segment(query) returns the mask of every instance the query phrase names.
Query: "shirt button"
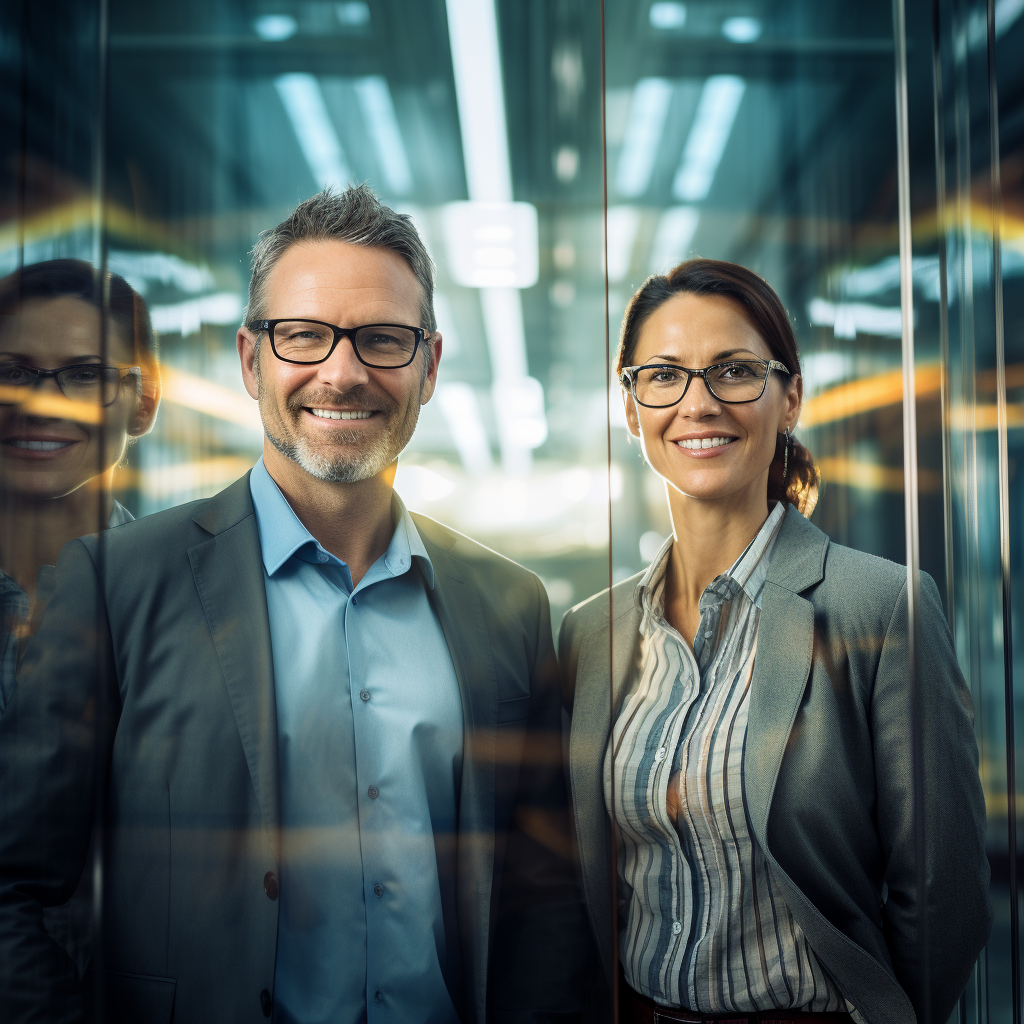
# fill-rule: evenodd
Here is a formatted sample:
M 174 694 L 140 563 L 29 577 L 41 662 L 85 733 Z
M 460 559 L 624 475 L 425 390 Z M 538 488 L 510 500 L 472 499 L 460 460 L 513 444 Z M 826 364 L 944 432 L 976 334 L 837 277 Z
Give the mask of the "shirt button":
M 368 794 L 371 799 L 375 799 L 379 796 L 379 791 L 377 787 L 371 784 L 368 789 Z
M 384 888 L 382 884 L 378 883 L 373 886 L 374 895 L 378 898 L 382 898 L 384 892 Z
M 672 934 L 677 935 L 681 933 L 682 927 L 681 923 L 678 921 L 674 921 L 672 924 Z
M 326 563 L 328 560 L 328 555 L 321 553 L 318 557 L 318 561 L 321 563 Z
M 378 1004 L 382 1002 L 384 997 L 382 992 L 378 990 L 374 995 L 374 1002 Z
M 260 1002 L 263 1014 L 265 1017 L 270 1018 L 272 1011 L 272 999 L 268 989 L 263 989 L 260 994 Z
M 664 746 L 657 749 L 655 756 L 655 762 L 660 762 L 666 758 L 667 750 Z
M 275 873 L 269 870 L 265 876 L 263 882 L 266 895 L 272 900 L 277 900 L 279 893 L 279 882 Z
M 369 690 L 364 688 L 360 690 L 359 695 L 360 699 L 365 702 L 370 700 L 371 695 Z

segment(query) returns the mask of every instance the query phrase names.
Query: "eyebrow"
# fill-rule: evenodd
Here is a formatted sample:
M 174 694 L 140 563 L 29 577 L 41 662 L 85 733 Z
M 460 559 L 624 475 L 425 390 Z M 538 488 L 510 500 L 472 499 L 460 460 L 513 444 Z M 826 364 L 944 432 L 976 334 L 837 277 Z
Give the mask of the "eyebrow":
M 745 353 L 750 355 L 757 359 L 763 358 L 751 350 L 743 349 L 724 350 L 712 358 L 712 365 L 721 360 L 727 359 L 738 354 Z M 676 364 L 676 357 L 664 354 L 660 354 L 651 357 L 651 361 L 663 361 Z

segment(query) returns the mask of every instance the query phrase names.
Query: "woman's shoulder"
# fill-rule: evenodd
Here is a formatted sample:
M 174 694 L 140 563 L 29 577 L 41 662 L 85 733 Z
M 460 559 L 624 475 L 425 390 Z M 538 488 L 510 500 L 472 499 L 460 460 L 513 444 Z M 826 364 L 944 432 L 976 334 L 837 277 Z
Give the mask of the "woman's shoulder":
M 560 641 L 578 642 L 590 635 L 605 631 L 621 617 L 637 610 L 636 587 L 645 573 L 642 571 L 571 607 L 563 616 L 560 631 Z

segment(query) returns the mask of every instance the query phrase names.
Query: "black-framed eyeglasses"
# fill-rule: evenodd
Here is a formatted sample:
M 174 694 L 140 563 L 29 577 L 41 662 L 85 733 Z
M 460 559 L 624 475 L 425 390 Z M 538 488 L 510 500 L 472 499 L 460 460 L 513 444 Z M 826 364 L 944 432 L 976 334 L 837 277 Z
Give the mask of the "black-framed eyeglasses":
M 410 365 L 427 333 L 423 328 L 392 324 L 375 324 L 344 328 L 320 321 L 296 319 L 257 320 L 246 325 L 249 330 L 268 333 L 273 353 L 279 359 L 286 362 L 305 365 L 321 363 L 329 358 L 343 337 L 348 338 L 359 361 L 370 368 L 399 368 Z
M 0 359 L 0 388 L 15 388 L 36 389 L 44 380 L 52 378 L 65 397 L 75 401 L 98 403 L 104 406 L 112 405 L 121 394 L 122 381 L 129 376 L 136 377 L 136 387 L 141 385 L 142 369 L 139 365 L 126 367 L 93 363 L 71 364 L 51 370 L 42 369 L 11 360 Z M 0 398 L 0 404 L 5 404 L 5 396 Z
M 764 392 L 769 374 L 774 369 L 789 376 L 788 367 L 776 360 L 731 360 L 699 369 L 683 367 L 671 364 L 651 364 L 622 368 L 621 384 L 628 389 L 638 404 L 651 408 L 664 408 L 677 404 L 684 396 L 694 376 L 702 377 L 710 394 L 723 403 L 740 404 L 758 400 Z

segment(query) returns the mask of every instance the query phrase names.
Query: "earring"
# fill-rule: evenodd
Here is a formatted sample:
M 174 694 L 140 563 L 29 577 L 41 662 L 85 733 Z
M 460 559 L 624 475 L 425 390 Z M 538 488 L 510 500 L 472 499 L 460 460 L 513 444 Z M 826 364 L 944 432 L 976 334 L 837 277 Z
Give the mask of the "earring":
M 784 465 L 783 479 L 785 480 L 788 473 L 788 456 L 790 444 L 790 432 L 788 426 L 785 431 Z

